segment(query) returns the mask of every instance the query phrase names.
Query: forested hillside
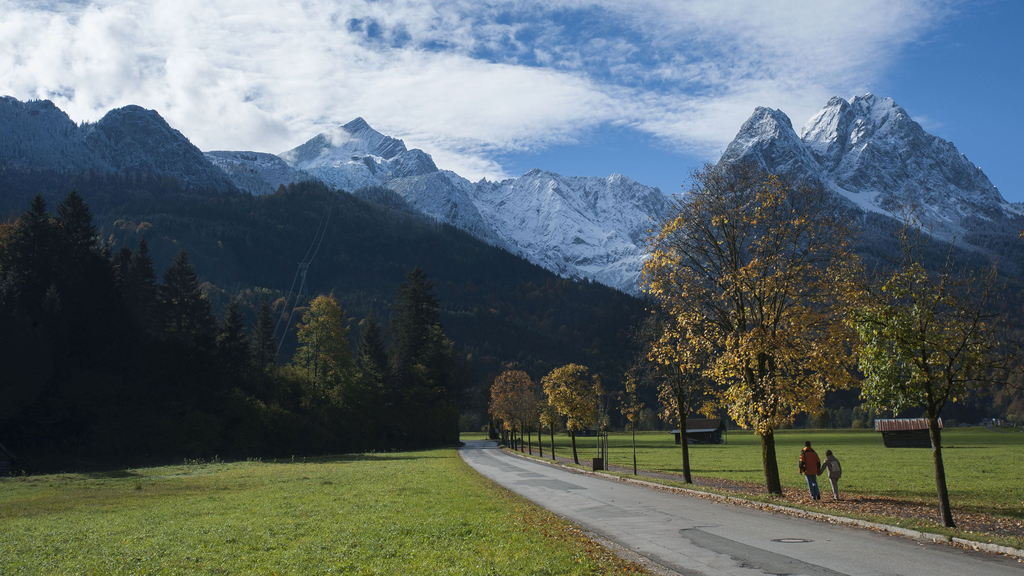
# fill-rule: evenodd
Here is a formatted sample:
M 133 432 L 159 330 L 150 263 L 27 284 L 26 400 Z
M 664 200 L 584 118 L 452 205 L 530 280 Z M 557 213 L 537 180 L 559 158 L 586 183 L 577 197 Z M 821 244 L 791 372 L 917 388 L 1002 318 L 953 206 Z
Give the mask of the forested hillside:
M 54 173 L 4 173 L 3 207 L 10 214 L 26 210 L 33 193 L 41 193 L 54 207 L 73 186 L 95 211 L 96 230 L 109 263 L 127 248 L 136 252 L 143 236 L 157 277 L 185 250 L 215 316 L 222 319 L 232 297 L 248 328 L 254 327 L 260 302 L 269 303 L 275 318 L 285 312 L 280 328 L 292 326 L 277 361 L 289 364 L 296 350 L 295 329 L 316 294 L 330 294 L 344 311 L 352 349 L 370 311 L 387 326 L 392 320 L 397 288 L 418 265 L 432 282 L 444 333 L 453 343 L 458 394 L 452 400 L 468 425 L 485 424 L 487 386 L 504 364 L 513 362 L 538 378 L 560 364 L 575 362 L 592 366 L 614 390 L 630 356 L 628 332 L 643 314 L 640 301 L 598 284 L 561 279 L 538 267 L 485 244 L 460 231 L 405 213 L 399 203 L 368 190 L 378 202 L 328 190 L 320 184 L 297 184 L 269 196 L 184 192 L 163 178 L 84 175 L 70 179 Z M 13 450 L 11 436 L 18 436 L 35 450 L 65 451 L 59 446 L 90 445 L 94 457 L 110 458 L 118 453 L 89 422 L 76 422 L 74 405 L 88 396 L 93 418 L 109 418 L 126 408 L 121 388 L 104 389 L 105 398 L 92 397 L 85 385 L 64 400 L 59 423 L 49 420 L 45 443 L 30 432 L 38 415 L 50 411 L 52 398 L 32 397 L 18 414 L 4 413 L 0 437 Z M 270 454 L 286 448 L 267 441 L 249 445 L 221 438 L 220 443 L 166 442 L 131 448 L 149 457 L 239 455 L 250 449 Z M 97 310 L 88 322 L 91 346 L 103 341 L 104 366 L 140 343 L 114 312 Z M 306 290 L 291 318 L 298 264 L 308 252 L 322 224 L 323 238 L 306 275 Z M 172 373 L 200 388 L 187 392 L 205 410 L 202 379 L 152 365 L 139 370 L 164 370 L 159 378 L 170 379 Z M 119 378 L 145 382 L 150 378 L 137 372 Z M 198 433 L 192 424 L 181 423 L 179 434 Z M 251 396 L 270 407 L 278 399 Z M 12 222 L 6 235 L 11 239 L 17 227 Z M 167 401 L 169 420 L 176 402 Z M 325 440 L 321 449 L 338 447 Z M 110 290 L 120 290 L 116 277 Z M 160 337 L 151 344 L 164 348 Z M 386 329 L 385 340 L 395 335 Z

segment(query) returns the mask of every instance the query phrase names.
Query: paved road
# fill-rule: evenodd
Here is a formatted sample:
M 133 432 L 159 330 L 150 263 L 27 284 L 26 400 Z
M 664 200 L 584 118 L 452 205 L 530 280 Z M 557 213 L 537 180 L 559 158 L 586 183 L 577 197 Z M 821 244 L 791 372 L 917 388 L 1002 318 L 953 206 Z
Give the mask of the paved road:
M 835 525 L 782 514 L 747 508 L 568 471 L 510 455 L 498 450 L 493 442 L 469 442 L 459 452 L 466 462 L 488 478 L 554 512 L 673 571 L 686 575 L 710 575 L 763 576 L 767 574 L 801 576 L 858 576 L 877 575 L 926 576 L 957 575 L 975 576 L 1024 575 L 1024 565 L 1014 559 L 877 533 L 869 530 Z

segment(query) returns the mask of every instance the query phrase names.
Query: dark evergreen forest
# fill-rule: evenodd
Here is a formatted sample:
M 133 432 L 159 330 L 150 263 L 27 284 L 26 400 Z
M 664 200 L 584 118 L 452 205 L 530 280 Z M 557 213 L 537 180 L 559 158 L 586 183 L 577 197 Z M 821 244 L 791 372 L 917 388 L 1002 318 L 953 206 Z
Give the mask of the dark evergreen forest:
M 453 228 L 405 212 L 400 200 L 380 190 L 347 195 L 313 183 L 293 185 L 266 196 L 181 190 L 173 181 L 145 176 L 8 172 L 0 172 L 0 207 L 11 216 L 1 236 L 3 364 L 6 370 L 0 394 L 13 400 L 0 407 L 0 440 L 20 457 L 19 468 L 46 469 L 146 463 L 188 458 L 275 456 L 435 445 L 456 440 L 458 414 L 465 428 L 484 426 L 489 382 L 506 365 L 521 367 L 536 378 L 569 361 L 592 366 L 614 390 L 632 356 L 628 333 L 644 314 L 641 301 L 592 282 L 563 279 Z M 345 345 L 355 363 L 325 388 L 302 370 L 304 345 L 296 335 L 317 295 L 329 295 L 340 309 Z M 410 286 L 418 286 L 436 312 L 436 345 L 408 347 Z M 297 265 L 310 250 L 319 228 L 323 236 L 297 302 Z M 432 360 L 409 358 L 411 349 L 433 350 Z M 279 354 L 266 341 L 279 339 L 289 325 Z M 66 221 L 73 205 L 76 222 Z

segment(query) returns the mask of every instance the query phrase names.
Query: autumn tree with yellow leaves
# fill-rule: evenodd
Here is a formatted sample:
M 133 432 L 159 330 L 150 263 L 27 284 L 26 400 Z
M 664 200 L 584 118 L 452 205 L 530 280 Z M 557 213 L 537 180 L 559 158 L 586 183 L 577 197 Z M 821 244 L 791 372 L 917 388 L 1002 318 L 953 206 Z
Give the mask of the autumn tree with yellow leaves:
M 531 428 L 538 418 L 538 404 L 534 390 L 535 386 L 529 375 L 520 370 L 506 370 L 496 377 L 491 387 L 491 398 L 489 410 L 494 417 L 500 420 L 504 429 L 512 435 L 515 444 L 517 431 L 521 440 L 524 431 Z
M 542 379 L 542 385 L 549 404 L 557 409 L 558 413 L 566 418 L 566 429 L 570 432 L 574 463 L 579 464 L 576 443 L 576 432 L 597 419 L 598 400 L 602 392 L 600 378 L 597 374 L 592 375 L 587 367 L 575 364 L 569 364 L 555 369 Z
M 818 186 L 791 185 L 753 165 L 708 165 L 692 174 L 692 186 L 678 202 L 678 212 L 650 239 L 643 274 L 643 289 L 668 318 L 666 340 L 654 343 L 656 355 L 658 346 L 673 346 L 675 356 L 707 358 L 698 373 L 721 386 L 718 402 L 739 425 L 753 428 L 761 438 L 763 467 L 768 493 L 782 494 L 773 431 L 800 413 L 820 411 L 826 390 L 853 385 L 851 348 L 856 334 L 840 320 L 839 304 L 847 301 L 852 288 L 852 266 L 856 261 L 849 247 L 849 217 L 837 203 L 837 198 Z
M 299 345 L 294 358 L 294 364 L 304 370 L 311 394 L 323 395 L 337 392 L 353 380 L 355 367 L 349 347 L 348 336 L 349 330 L 345 322 L 345 313 L 333 296 L 327 295 L 319 295 L 311 303 L 298 326 L 298 339 Z
M 661 407 L 660 417 L 664 421 L 676 426 L 680 435 L 682 474 L 685 483 L 692 483 L 688 441 L 681 441 L 687 438 L 687 419 L 691 412 L 702 412 L 707 416 L 712 416 L 718 408 L 718 395 L 722 388 L 703 373 L 709 362 L 707 351 L 689 346 L 689 341 L 682 337 L 683 331 L 673 324 L 676 318 L 663 314 L 652 314 L 641 326 L 639 336 L 653 376 L 658 385 L 658 396 Z

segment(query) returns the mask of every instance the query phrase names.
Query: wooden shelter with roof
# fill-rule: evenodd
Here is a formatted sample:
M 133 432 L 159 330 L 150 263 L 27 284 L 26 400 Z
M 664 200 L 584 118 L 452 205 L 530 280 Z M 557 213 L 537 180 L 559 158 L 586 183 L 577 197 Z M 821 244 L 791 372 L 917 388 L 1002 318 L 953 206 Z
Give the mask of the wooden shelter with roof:
M 884 445 L 891 448 L 912 447 L 931 448 L 931 443 L 927 418 L 901 418 L 899 419 L 875 419 L 875 430 L 881 433 Z M 941 417 L 938 421 L 939 428 L 943 428 Z
M 726 432 L 726 426 L 721 418 L 702 418 L 700 419 L 687 419 L 686 424 L 686 435 L 689 444 L 723 444 L 723 432 Z M 670 432 L 675 435 L 675 444 L 681 444 L 681 437 L 679 429 L 675 429 Z

